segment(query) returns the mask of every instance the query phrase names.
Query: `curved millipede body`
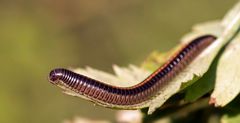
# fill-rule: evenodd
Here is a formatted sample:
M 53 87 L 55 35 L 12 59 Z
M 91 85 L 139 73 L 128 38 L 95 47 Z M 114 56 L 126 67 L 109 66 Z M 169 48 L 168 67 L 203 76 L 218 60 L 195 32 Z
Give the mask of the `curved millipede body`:
M 154 72 L 143 81 L 136 85 L 129 87 L 118 87 L 106 84 L 97 80 L 92 79 L 83 75 L 78 74 L 66 69 L 60 68 L 55 69 L 50 72 L 49 79 L 51 83 L 61 87 L 66 88 L 74 92 L 74 93 L 94 102 L 104 105 L 108 107 L 120 107 L 129 106 L 133 107 L 142 103 L 148 100 L 152 97 L 157 94 L 157 93 L 161 88 L 163 86 L 180 72 L 200 53 L 214 41 L 217 38 L 209 34 L 195 39 L 186 45 L 180 50 L 165 64 Z

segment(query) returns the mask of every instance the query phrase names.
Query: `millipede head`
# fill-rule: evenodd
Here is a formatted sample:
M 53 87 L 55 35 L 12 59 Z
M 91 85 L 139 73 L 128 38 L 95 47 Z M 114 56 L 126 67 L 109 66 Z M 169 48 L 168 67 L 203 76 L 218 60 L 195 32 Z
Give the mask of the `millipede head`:
M 63 76 L 62 69 L 54 69 L 50 72 L 49 77 L 49 81 L 53 84 L 58 84 L 60 78 Z

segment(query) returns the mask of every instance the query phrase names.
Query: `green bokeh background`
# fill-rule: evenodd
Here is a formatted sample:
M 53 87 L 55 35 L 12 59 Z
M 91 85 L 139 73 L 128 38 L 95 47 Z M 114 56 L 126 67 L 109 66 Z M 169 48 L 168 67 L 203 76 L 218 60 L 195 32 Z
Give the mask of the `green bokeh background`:
M 47 81 L 47 77 L 50 70 L 56 67 L 80 67 L 89 66 L 106 71 L 111 72 L 111 68 L 112 64 L 117 64 L 121 66 L 125 66 L 131 63 L 138 65 L 144 60 L 150 52 L 154 50 L 165 51 L 176 45 L 181 36 L 190 31 L 193 24 L 211 20 L 220 19 L 238 0 L 155 0 L 151 1 L 137 0 L 120 0 L 122 1 L 110 0 L 93 1 L 87 0 L 77 0 L 73 1 L 65 0 L 0 0 L 0 78 L 0 123 L 56 123 L 61 122 L 66 119 L 70 119 L 75 116 L 79 116 L 97 119 L 114 119 L 114 110 L 99 107 L 81 99 L 62 94 L 59 89 L 53 86 Z

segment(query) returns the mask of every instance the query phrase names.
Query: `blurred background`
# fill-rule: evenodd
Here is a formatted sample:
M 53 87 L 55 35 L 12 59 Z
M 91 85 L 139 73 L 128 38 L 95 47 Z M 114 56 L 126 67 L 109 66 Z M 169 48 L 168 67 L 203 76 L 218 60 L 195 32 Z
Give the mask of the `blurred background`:
M 75 68 L 88 66 L 110 72 L 112 64 L 117 64 L 121 66 L 125 66 L 131 63 L 138 65 L 154 50 L 162 51 L 166 51 L 178 43 L 178 41 L 185 33 L 189 32 L 194 24 L 210 20 L 221 19 L 226 12 L 238 1 L 236 0 L 177 0 L 158 0 L 149 1 L 139 0 L 120 0 L 122 1 L 110 0 L 93 1 L 85 0 L 76 0 L 72 1 L 66 0 L 0 0 L 0 78 L 1 85 L 0 88 L 0 123 L 59 123 L 66 119 L 70 119 L 75 116 L 80 116 L 95 119 L 113 120 L 115 110 L 107 109 L 97 106 L 93 106 L 93 104 L 84 100 L 62 94 L 59 88 L 53 86 L 48 82 L 47 77 L 50 70 L 56 67 L 73 67 Z

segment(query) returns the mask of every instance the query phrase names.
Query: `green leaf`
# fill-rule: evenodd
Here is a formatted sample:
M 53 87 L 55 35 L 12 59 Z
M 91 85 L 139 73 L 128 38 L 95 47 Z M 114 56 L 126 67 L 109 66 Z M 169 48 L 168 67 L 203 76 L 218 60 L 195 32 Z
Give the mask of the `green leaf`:
M 216 72 L 216 67 L 217 63 L 216 62 L 218 61 L 214 61 L 210 68 L 209 69 L 206 74 L 202 75 L 204 76 L 198 80 L 192 85 L 186 89 L 186 93 L 185 100 L 188 101 L 192 102 L 195 101 L 213 89 L 216 75 L 215 76 Z

